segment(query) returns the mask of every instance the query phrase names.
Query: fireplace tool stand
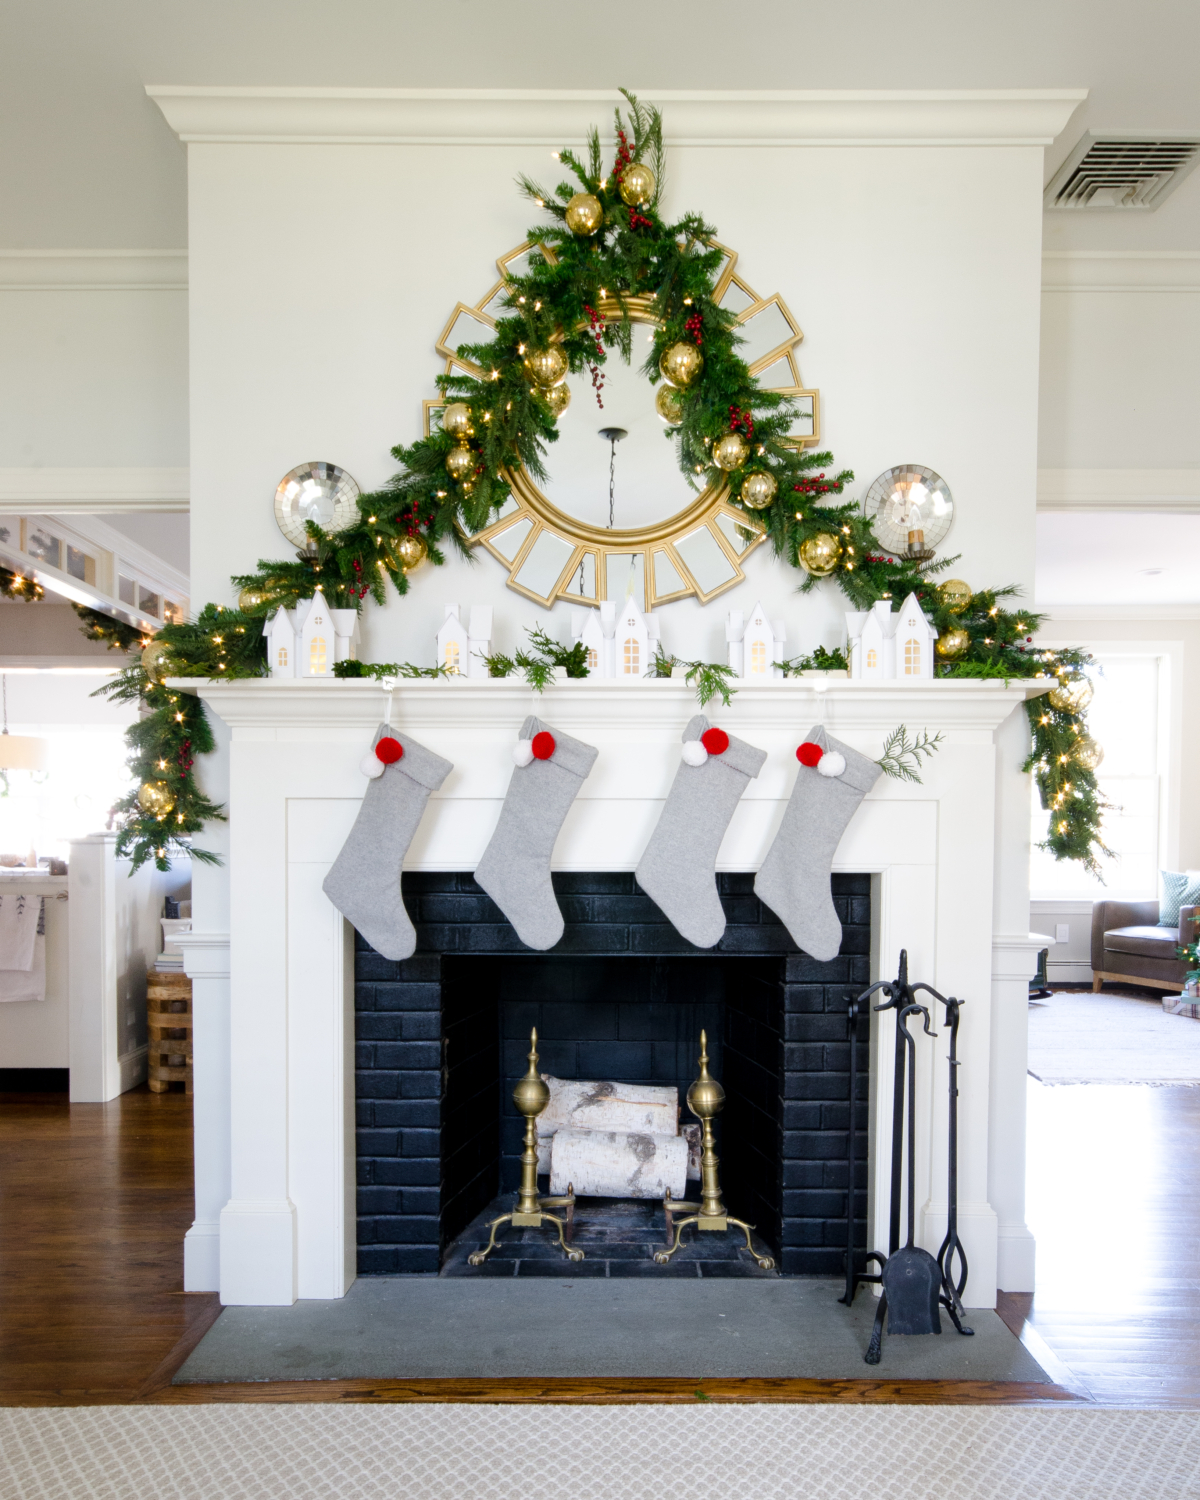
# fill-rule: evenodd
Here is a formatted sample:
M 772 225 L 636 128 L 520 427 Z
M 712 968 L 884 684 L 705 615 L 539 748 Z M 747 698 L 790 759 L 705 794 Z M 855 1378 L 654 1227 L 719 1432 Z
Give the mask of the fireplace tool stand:
M 573 1234 L 575 1198 L 571 1183 L 565 1196 L 540 1197 L 537 1190 L 537 1141 L 535 1121 L 549 1102 L 549 1088 L 538 1073 L 537 1032 L 535 1027 L 531 1032 L 531 1050 L 528 1055 L 529 1069 L 514 1088 L 513 1098 L 518 1110 L 526 1119 L 523 1154 L 521 1160 L 521 1184 L 514 1210 L 491 1221 L 487 1246 L 467 1257 L 471 1266 L 481 1265 L 495 1246 L 497 1231 L 502 1224 L 508 1223 L 517 1228 L 541 1228 L 548 1224 L 555 1227 L 561 1248 L 569 1261 L 578 1262 L 586 1258 L 582 1250 L 568 1243 Z M 565 1219 L 546 1211 L 552 1208 L 565 1208 Z
M 745 1234 L 747 1249 L 762 1270 L 774 1269 L 774 1258 L 755 1252 L 751 1238 L 752 1226 L 728 1214 L 723 1203 L 718 1176 L 718 1159 L 714 1146 L 713 1120 L 724 1106 L 725 1094 L 722 1085 L 709 1075 L 706 1031 L 700 1033 L 701 1053 L 699 1060 L 700 1073 L 687 1092 L 687 1104 L 702 1126 L 701 1197 L 699 1202 L 673 1200 L 668 1187 L 664 1199 L 667 1248 L 657 1251 L 654 1256 L 655 1264 L 665 1265 L 680 1248 L 683 1229 L 693 1224 L 697 1232 L 727 1232 L 733 1225 Z
M 963 1309 L 961 1298 L 968 1275 L 967 1257 L 958 1235 L 957 1225 L 958 1187 L 957 1140 L 958 1089 L 957 1084 L 957 1039 L 961 1001 L 952 997 L 943 1000 L 949 1034 L 948 1218 L 946 1235 L 936 1257 L 942 1278 L 943 1296 L 951 1317 L 960 1333 L 966 1335 L 973 1334 L 973 1330 L 962 1324 Z M 954 1275 L 954 1256 L 959 1260 L 959 1275 Z
M 838 1300 L 846 1306 L 852 1305 L 859 1283 L 880 1283 L 880 1274 L 867 1274 L 865 1270 L 859 1270 L 860 1256 L 862 1267 L 873 1260 L 881 1269 L 886 1258 L 877 1251 L 859 1252 L 854 1245 L 857 1154 L 856 1144 L 857 1080 L 857 1032 L 861 1006 L 875 990 L 891 987 L 885 983 L 874 985 L 860 996 L 848 999 L 849 1079 L 849 1116 L 847 1153 L 848 1171 L 846 1199 L 846 1279 L 844 1295 Z

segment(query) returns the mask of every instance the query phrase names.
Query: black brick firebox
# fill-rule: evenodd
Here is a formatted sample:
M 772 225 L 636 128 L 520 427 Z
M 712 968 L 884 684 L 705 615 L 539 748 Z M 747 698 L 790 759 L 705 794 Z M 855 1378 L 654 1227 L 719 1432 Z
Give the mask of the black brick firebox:
M 718 947 L 704 952 L 685 942 L 627 874 L 555 874 L 553 883 L 567 924 L 563 940 L 547 955 L 531 953 L 469 874 L 405 874 L 402 890 L 418 932 L 417 953 L 404 963 L 385 960 L 358 937 L 356 957 L 356 1078 L 359 1274 L 437 1273 L 447 1244 L 497 1192 L 515 1187 L 521 1125 L 509 1098 L 513 1081 L 524 1070 L 530 1025 L 538 1025 L 542 1070 L 559 1076 L 677 1083 L 681 1098 L 694 1075 L 698 1029 L 707 1028 L 714 1071 L 728 1093 L 717 1134 L 729 1211 L 755 1222 L 786 1275 L 838 1275 L 844 1262 L 848 1127 L 845 995 L 869 983 L 870 877 L 834 874 L 833 895 L 844 928 L 840 955 L 824 965 L 798 951 L 784 928 L 753 894 L 751 874 L 717 877 L 729 925 Z M 859 1054 L 857 1243 L 865 1243 L 868 1049 L 864 1040 Z

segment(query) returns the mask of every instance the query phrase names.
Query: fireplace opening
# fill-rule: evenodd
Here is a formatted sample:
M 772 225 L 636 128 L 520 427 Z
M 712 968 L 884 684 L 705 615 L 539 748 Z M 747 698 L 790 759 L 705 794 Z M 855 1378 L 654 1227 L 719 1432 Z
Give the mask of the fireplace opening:
M 555 875 L 555 886 L 568 926 L 552 954 L 530 954 L 468 874 L 404 876 L 405 900 L 418 928 L 418 952 L 402 964 L 384 960 L 359 939 L 356 957 L 359 1274 L 456 1273 L 466 1265 L 460 1237 L 504 1194 L 506 1210 L 518 1183 L 523 1126 L 510 1094 L 526 1067 L 531 1027 L 539 1029 L 539 1071 L 565 1079 L 672 1085 L 678 1090 L 681 1122 L 691 1122 L 685 1091 L 696 1076 L 700 1030 L 707 1032 L 710 1070 L 725 1088 L 726 1102 L 715 1128 L 722 1189 L 729 1213 L 750 1222 L 783 1275 L 839 1275 L 844 1264 L 849 1110 L 845 996 L 867 984 L 871 887 L 867 876 L 834 875 L 832 888 L 843 926 L 842 953 L 824 965 L 797 951 L 781 924 L 753 897 L 751 876 L 722 875 L 718 882 L 730 926 L 716 950 L 699 951 L 680 938 L 627 875 Z M 857 1244 L 865 1244 L 868 1048 L 864 1038 L 859 1050 L 858 1175 L 854 1190 Z M 614 1206 L 624 1224 L 660 1243 L 664 1228 L 661 1204 L 643 1201 Z M 519 1237 L 547 1241 L 526 1274 L 574 1274 L 541 1231 L 525 1231 Z M 591 1252 L 582 1274 L 628 1274 Z M 514 1274 L 512 1247 L 489 1274 Z M 646 1252 L 641 1272 L 659 1274 Z

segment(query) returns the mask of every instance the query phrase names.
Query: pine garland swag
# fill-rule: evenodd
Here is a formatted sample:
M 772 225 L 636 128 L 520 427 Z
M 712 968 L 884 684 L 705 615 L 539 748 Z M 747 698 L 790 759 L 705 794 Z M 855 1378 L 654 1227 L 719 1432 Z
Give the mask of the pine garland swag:
M 558 438 L 554 411 L 528 368 L 531 355 L 557 346 L 575 375 L 588 369 L 602 406 L 605 362 L 614 350 L 628 362 L 632 351 L 631 298 L 651 308 L 658 323 L 642 372 L 657 385 L 662 355 L 676 344 L 691 344 L 703 357 L 702 373 L 678 395 L 679 422 L 665 431 L 678 445 L 681 470 L 694 488 L 725 478 L 735 507 L 750 476 L 769 474 L 775 489 L 766 509 L 747 509 L 748 524 L 765 527 L 776 555 L 799 569 L 803 544 L 820 535 L 833 536 L 840 549 L 832 577 L 854 609 L 915 593 L 941 634 L 953 625 L 968 632 L 971 645 L 957 661 L 938 665 L 939 676 L 1016 678 L 1079 675 L 1088 660 L 1081 652 L 1037 652 L 1031 642 L 1040 617 L 1001 606 L 1016 589 L 983 590 L 962 613 L 952 614 L 937 591 L 936 577 L 957 559 L 927 565 L 888 556 L 856 502 L 830 503 L 854 477 L 851 470 L 835 471 L 832 453 L 807 451 L 790 435 L 797 409 L 786 395 L 761 389 L 740 355 L 736 318 L 712 299 L 722 258 L 714 227 L 694 213 L 668 225 L 659 214 L 665 164 L 661 114 L 623 90 L 630 114 L 616 112 L 614 161 L 606 172 L 598 131 L 590 131 L 583 159 L 567 149 L 558 158 L 571 175 L 550 192 L 524 177 L 519 187 L 551 220 L 530 228 L 528 270 L 510 277 L 492 341 L 458 349 L 480 372 L 442 374 L 436 381 L 443 398 L 468 408 L 468 431 L 460 438 L 440 429 L 391 451 L 401 468 L 383 489 L 359 496 L 357 521 L 335 536 L 308 522 L 310 549 L 287 561 L 261 560 L 255 572 L 233 578 L 245 609 L 207 605 L 192 624 L 164 626 L 156 637 L 170 652 L 169 675 L 232 678 L 266 673 L 262 620 L 277 607 L 292 607 L 320 587 L 332 607 L 361 607 L 367 596 L 384 605 L 389 585 L 402 597 L 409 586 L 398 544 L 419 537 L 432 563 L 442 564 L 446 544 L 468 555 L 467 538 L 494 518 L 510 494 L 506 474 L 522 464 L 535 479 L 545 479 L 545 446 Z M 147 812 L 135 791 L 123 800 L 119 852 L 166 869 L 170 851 L 224 811 L 198 791 L 192 765 L 213 743 L 200 700 L 171 692 L 147 674 L 138 659 L 100 691 L 121 701 L 142 700 L 148 712 L 130 731 L 131 768 L 141 783 L 163 783 L 170 810 Z M 1027 763 L 1052 818 L 1045 847 L 1096 872 L 1103 803 L 1093 774 L 1072 758 L 1086 724 L 1083 713 L 1064 713 L 1040 698 L 1027 704 L 1033 743 Z M 567 226 L 568 206 L 580 191 L 598 200 L 604 218 L 594 234 L 578 235 Z M 649 202 L 626 204 L 620 194 L 623 178 L 633 164 L 650 165 L 656 184 Z M 731 432 L 740 435 L 747 449 L 740 467 L 727 475 L 713 463 L 712 448 Z M 457 480 L 447 470 L 447 457 L 461 446 L 472 460 Z M 111 621 L 110 643 L 129 649 L 123 626 Z M 84 622 L 93 639 L 109 630 L 96 618 Z M 801 591 L 815 588 L 820 579 L 806 571 Z M 191 847 L 191 857 L 212 861 L 213 854 Z

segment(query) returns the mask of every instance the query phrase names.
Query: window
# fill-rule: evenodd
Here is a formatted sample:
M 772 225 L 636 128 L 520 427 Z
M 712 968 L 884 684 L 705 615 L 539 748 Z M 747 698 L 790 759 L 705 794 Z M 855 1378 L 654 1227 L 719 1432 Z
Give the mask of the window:
M 59 538 L 39 527 L 35 527 L 30 530 L 26 550 L 31 557 L 57 569 L 61 567 L 62 543 Z
M 71 576 L 87 584 L 94 584 L 96 580 L 96 567 L 95 558 L 78 548 L 67 543 L 66 550 L 66 572 Z
M 325 638 L 320 636 L 313 636 L 310 641 L 309 649 L 310 657 L 309 665 L 310 675 L 324 675 L 327 667 L 327 646 Z
M 444 667 L 450 674 L 460 675 L 460 647 L 458 642 L 451 641 L 445 646 L 444 661 Z
M 904 653 L 904 675 L 920 675 L 921 669 L 921 642 L 915 638 L 910 638 L 905 642 Z
M 166 623 L 177 624 L 183 623 L 184 617 L 182 606 L 170 600 L 164 599 L 163 604 L 163 618 Z
M 286 646 L 280 645 L 277 650 L 277 666 L 281 668 L 286 668 L 288 664 L 288 651 Z
M 627 675 L 637 675 L 640 670 L 640 650 L 639 643 L 636 637 L 628 637 L 623 644 L 623 673 Z
M 595 649 L 589 649 L 586 654 L 586 664 L 589 672 L 595 672 L 598 668 L 598 655 Z
M 867 651 L 866 660 L 866 665 L 868 669 L 876 669 L 878 665 L 878 653 L 873 647 Z
M 136 605 L 136 583 L 134 579 L 118 574 L 118 596 L 121 602 L 132 606 Z
M 160 597 L 143 586 L 139 590 L 139 610 L 144 613 L 155 616 L 159 615 L 160 603 Z
M 767 648 L 765 643 L 761 641 L 754 641 L 751 648 L 750 672 L 754 675 L 764 674 L 767 670 Z

